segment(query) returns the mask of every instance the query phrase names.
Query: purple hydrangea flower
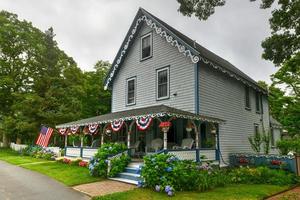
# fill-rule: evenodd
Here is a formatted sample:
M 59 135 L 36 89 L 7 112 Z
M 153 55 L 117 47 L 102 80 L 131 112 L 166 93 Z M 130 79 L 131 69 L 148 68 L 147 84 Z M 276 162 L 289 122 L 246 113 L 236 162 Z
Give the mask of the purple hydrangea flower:
M 173 196 L 174 194 L 174 192 L 170 190 L 171 191 L 167 192 L 168 197 L 169 196 Z
M 161 186 L 160 185 L 156 185 L 155 188 L 156 191 L 159 192 L 160 192 Z
M 143 186 L 143 182 L 142 181 L 138 181 L 137 187 L 140 188 Z
M 165 192 L 167 193 L 172 190 L 171 186 L 167 185 L 165 188 Z

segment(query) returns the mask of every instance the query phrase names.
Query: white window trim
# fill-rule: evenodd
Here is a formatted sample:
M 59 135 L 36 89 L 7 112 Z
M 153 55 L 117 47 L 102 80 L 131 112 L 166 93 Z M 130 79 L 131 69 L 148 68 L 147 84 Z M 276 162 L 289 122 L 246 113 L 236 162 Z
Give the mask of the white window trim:
M 152 41 L 153 37 L 152 36 L 152 32 L 149 33 L 144 35 L 140 38 L 140 60 L 142 61 L 147 59 L 151 57 L 152 57 L 153 51 L 153 45 Z M 147 37 L 150 36 L 150 55 L 148 57 L 142 58 L 142 51 L 143 53 L 142 44 L 143 38 Z
M 169 71 L 170 73 L 169 67 L 165 67 L 163 68 L 157 69 L 156 72 L 156 100 L 162 100 L 169 99 L 170 97 L 170 76 Z M 168 80 L 167 85 L 167 96 L 163 97 L 160 97 L 159 99 L 158 94 L 158 76 L 159 72 L 167 70 L 167 76 Z
M 137 104 L 136 103 L 136 94 L 137 86 L 136 88 L 137 84 L 136 81 L 136 77 L 134 77 L 126 79 L 126 105 L 128 106 Z M 132 80 L 134 80 L 134 99 L 133 103 L 128 103 L 128 82 Z

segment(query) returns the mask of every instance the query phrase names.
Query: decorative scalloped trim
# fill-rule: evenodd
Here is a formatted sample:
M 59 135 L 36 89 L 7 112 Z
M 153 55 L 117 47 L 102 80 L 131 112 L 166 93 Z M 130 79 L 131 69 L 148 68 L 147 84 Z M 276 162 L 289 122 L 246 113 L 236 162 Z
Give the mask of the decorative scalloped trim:
M 235 74 L 223 68 L 209 60 L 205 58 L 200 55 L 195 55 L 183 45 L 181 44 L 164 30 L 160 27 L 154 22 L 150 19 L 146 18 L 148 17 L 144 15 L 143 16 L 137 19 L 135 26 L 132 30 L 130 35 L 128 38 L 126 43 L 123 48 L 119 57 L 116 62 L 116 63 L 113 67 L 108 79 L 107 78 L 104 88 L 106 91 L 107 89 L 115 74 L 115 73 L 119 66 L 124 56 L 125 55 L 130 43 L 134 37 L 134 36 L 137 32 L 137 29 L 141 22 L 145 21 L 147 25 L 148 26 L 152 29 L 174 47 L 177 47 L 178 51 L 184 55 L 185 56 L 190 58 L 193 63 L 197 63 L 201 60 L 206 64 L 210 65 L 214 68 L 221 71 L 222 72 L 239 81 L 265 94 L 267 93 L 254 85 L 249 83 L 249 82 L 244 80 L 244 79 L 239 77 Z
M 151 28 L 155 30 L 155 32 L 163 38 L 174 47 L 177 47 L 178 51 L 184 55 L 185 56 L 190 58 L 193 63 L 197 63 L 200 59 L 198 55 L 193 55 L 191 51 L 187 49 L 184 45 L 182 45 L 175 39 L 171 36 L 167 34 L 167 32 L 160 27 L 157 26 L 156 23 L 152 22 L 152 20 L 147 18 L 144 14 L 142 17 L 138 18 L 134 27 L 131 32 L 130 36 L 128 37 L 127 41 L 124 46 L 119 57 L 116 62 L 111 71 L 109 77 L 106 81 L 104 88 L 105 90 L 108 88 L 109 84 L 114 76 L 117 69 L 118 69 L 120 62 L 121 64 L 122 59 L 126 53 L 127 49 L 128 49 L 129 45 L 137 31 L 137 29 L 141 22 L 145 21 L 147 25 Z
M 193 116 L 175 114 L 171 113 L 163 112 L 161 113 L 157 113 L 145 115 L 134 116 L 126 117 L 118 119 L 109 120 L 101 121 L 96 121 L 88 123 L 80 123 L 68 125 L 63 125 L 55 127 L 58 128 L 66 128 L 74 126 L 87 126 L 90 124 L 105 124 L 114 122 L 116 120 L 130 121 L 138 119 L 142 117 L 146 117 L 157 118 L 166 116 L 171 117 L 187 119 L 193 120 L 197 120 L 209 122 L 214 123 L 221 123 L 223 122 L 219 120 L 215 120 L 199 116 L 191 117 Z

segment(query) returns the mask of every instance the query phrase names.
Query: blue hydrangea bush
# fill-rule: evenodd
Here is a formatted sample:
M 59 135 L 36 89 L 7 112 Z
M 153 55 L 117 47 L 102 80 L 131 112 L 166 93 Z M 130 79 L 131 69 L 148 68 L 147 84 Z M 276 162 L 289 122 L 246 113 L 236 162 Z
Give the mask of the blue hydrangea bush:
M 123 154 L 120 158 L 116 158 L 112 160 L 111 161 L 112 166 L 111 167 L 110 174 L 107 173 L 108 165 L 108 158 L 113 156 L 119 153 L 123 152 L 127 149 L 125 145 L 124 144 L 110 143 L 106 143 L 101 146 L 95 156 L 91 158 L 89 165 L 89 171 L 91 176 L 95 176 L 104 177 L 110 176 L 111 177 L 124 170 L 130 160 L 129 156 L 127 154 Z
M 224 186 L 227 180 L 227 176 L 223 177 L 221 172 L 217 169 L 213 169 L 208 163 L 197 163 L 193 161 L 183 161 L 172 155 L 166 154 L 154 154 L 156 155 L 145 156 L 144 159 L 145 165 L 143 166 L 141 174 L 144 179 L 144 185 L 151 188 L 158 192 L 164 192 L 170 196 L 174 195 L 174 191 L 202 191 L 219 186 Z

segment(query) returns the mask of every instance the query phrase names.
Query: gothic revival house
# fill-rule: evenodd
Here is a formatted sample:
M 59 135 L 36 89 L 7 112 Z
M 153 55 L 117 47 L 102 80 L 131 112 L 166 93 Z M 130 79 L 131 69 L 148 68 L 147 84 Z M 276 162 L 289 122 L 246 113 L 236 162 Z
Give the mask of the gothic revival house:
M 162 151 L 176 155 L 182 159 L 190 159 L 198 161 L 202 159 L 212 160 L 222 165 L 227 164 L 229 153 L 253 152 L 247 138 L 260 130 L 271 131 L 273 136 L 272 144 L 281 137 L 278 126 L 270 123 L 269 107 L 267 97 L 267 91 L 259 86 L 255 81 L 230 63 L 202 46 L 140 7 L 120 48 L 104 83 L 104 87 L 112 92 L 112 108 L 111 113 L 91 118 L 68 123 L 57 126 L 57 128 L 70 128 L 75 130 L 79 127 L 97 126 L 101 134 L 101 143 L 110 142 L 121 142 L 127 145 L 133 157 L 141 157 L 149 153 Z M 67 148 L 67 154 L 72 155 L 79 154 L 84 157 L 89 157 L 92 153 L 91 149 L 76 150 L 75 148 Z M 275 154 L 276 149 L 272 149 Z

